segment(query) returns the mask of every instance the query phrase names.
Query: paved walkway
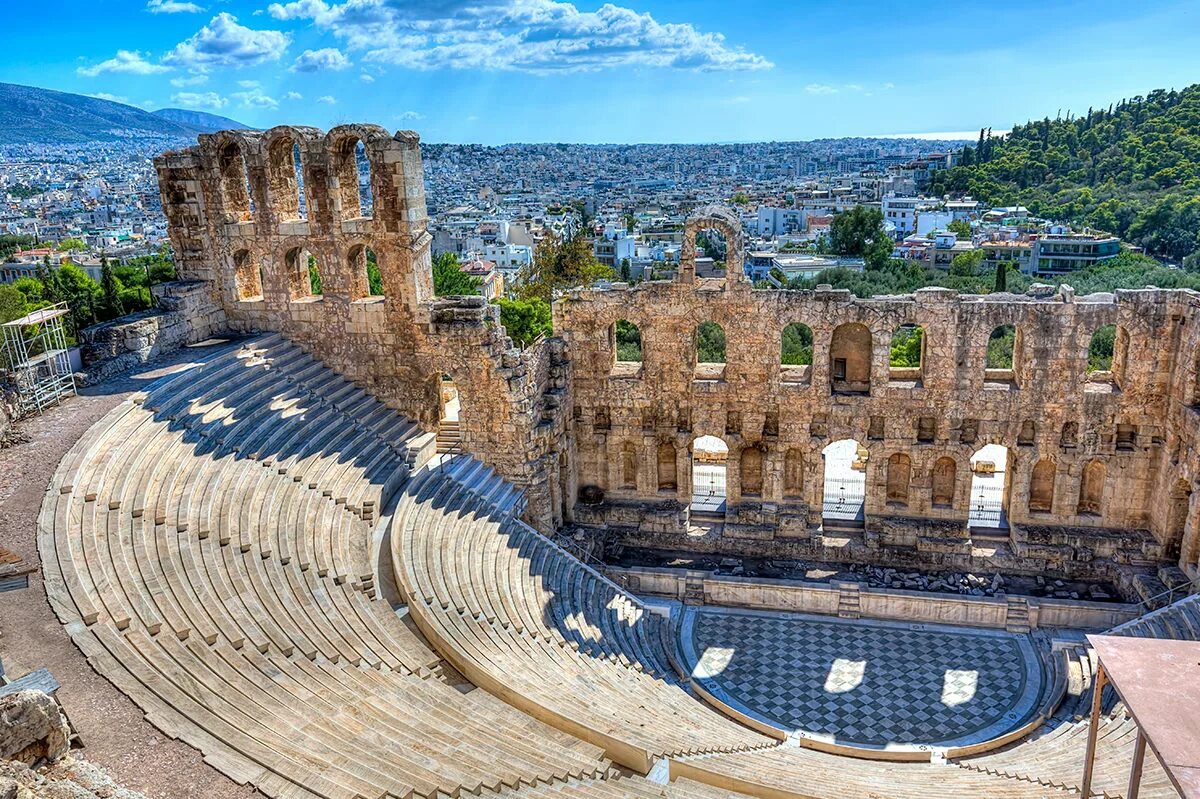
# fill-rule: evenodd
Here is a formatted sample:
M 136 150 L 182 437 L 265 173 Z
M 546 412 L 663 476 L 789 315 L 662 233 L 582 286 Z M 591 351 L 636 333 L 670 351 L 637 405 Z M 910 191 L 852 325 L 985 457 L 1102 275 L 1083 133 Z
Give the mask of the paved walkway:
M 1035 708 L 1042 683 L 1041 666 L 1028 637 L 997 631 L 871 621 L 850 621 L 827 617 L 706 607 L 685 609 L 681 634 L 686 665 L 709 693 L 740 711 L 790 732 L 803 732 L 842 743 L 871 747 L 963 745 L 989 739 L 1022 724 Z

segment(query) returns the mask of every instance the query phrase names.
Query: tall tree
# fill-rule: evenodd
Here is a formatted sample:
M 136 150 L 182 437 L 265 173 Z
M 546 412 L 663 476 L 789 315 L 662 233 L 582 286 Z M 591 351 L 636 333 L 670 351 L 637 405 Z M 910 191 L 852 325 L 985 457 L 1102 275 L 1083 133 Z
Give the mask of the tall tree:
M 106 256 L 101 254 L 101 279 L 100 283 L 102 295 L 102 304 L 104 315 L 108 318 L 114 318 L 125 314 L 121 298 L 122 286 Z
M 602 279 L 611 279 L 616 275 L 612 269 L 597 262 L 594 256 L 590 240 L 581 234 L 578 234 L 562 242 L 553 235 L 547 235 L 538 243 L 532 264 L 520 271 L 515 288 L 516 295 L 522 299 L 539 298 L 548 303 L 552 302 L 557 293 L 575 287 L 587 287 Z
M 435 257 L 432 264 L 434 289 L 436 296 L 460 296 L 475 295 L 479 293 L 481 282 L 479 278 L 462 271 L 459 260 L 455 254 L 450 252 L 444 252 Z
M 848 211 L 836 215 L 832 220 L 830 234 L 830 243 L 834 252 L 839 255 L 855 257 L 863 257 L 869 269 L 881 269 L 890 258 L 893 248 L 893 242 L 885 231 L 882 212 L 878 209 L 865 206 L 856 206 Z

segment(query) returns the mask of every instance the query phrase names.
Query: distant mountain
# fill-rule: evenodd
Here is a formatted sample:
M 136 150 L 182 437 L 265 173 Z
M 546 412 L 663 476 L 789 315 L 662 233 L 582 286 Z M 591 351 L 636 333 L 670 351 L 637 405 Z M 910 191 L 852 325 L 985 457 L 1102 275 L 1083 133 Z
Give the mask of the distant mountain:
M 223 128 L 242 128 L 241 123 L 204 113 L 172 109 L 151 113 L 135 107 L 108 100 L 28 86 L 0 83 L 0 144 L 33 144 L 52 145 L 137 139 L 163 139 L 165 145 L 179 145 L 194 141 L 197 134 Z
M 209 133 L 223 130 L 240 129 L 253 129 L 248 126 L 232 119 L 218 115 L 200 111 L 172 108 L 166 108 L 151 112 L 153 115 L 174 123 L 188 127 L 199 132 Z

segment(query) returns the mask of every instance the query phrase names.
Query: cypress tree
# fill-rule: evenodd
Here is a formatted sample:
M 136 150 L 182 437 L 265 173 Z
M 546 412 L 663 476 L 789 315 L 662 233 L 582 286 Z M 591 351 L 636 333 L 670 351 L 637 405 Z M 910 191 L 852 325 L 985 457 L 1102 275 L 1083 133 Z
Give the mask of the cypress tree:
M 120 282 L 114 273 L 106 257 L 101 255 L 101 285 L 105 315 L 110 318 L 114 318 L 123 315 L 124 311 L 120 296 L 121 286 Z
M 1008 262 L 1004 261 L 1000 261 L 997 265 L 995 276 L 994 293 L 1002 293 L 1007 291 L 1007 280 Z

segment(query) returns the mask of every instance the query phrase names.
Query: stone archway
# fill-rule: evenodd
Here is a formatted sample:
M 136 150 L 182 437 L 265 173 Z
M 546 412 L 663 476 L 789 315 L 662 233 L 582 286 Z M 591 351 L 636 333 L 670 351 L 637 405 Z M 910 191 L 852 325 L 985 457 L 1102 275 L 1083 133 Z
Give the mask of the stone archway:
M 691 448 L 692 465 L 691 510 L 693 514 L 724 514 L 726 509 L 727 487 L 727 465 L 729 454 L 729 448 L 723 440 L 717 436 L 703 435 L 693 440 Z

